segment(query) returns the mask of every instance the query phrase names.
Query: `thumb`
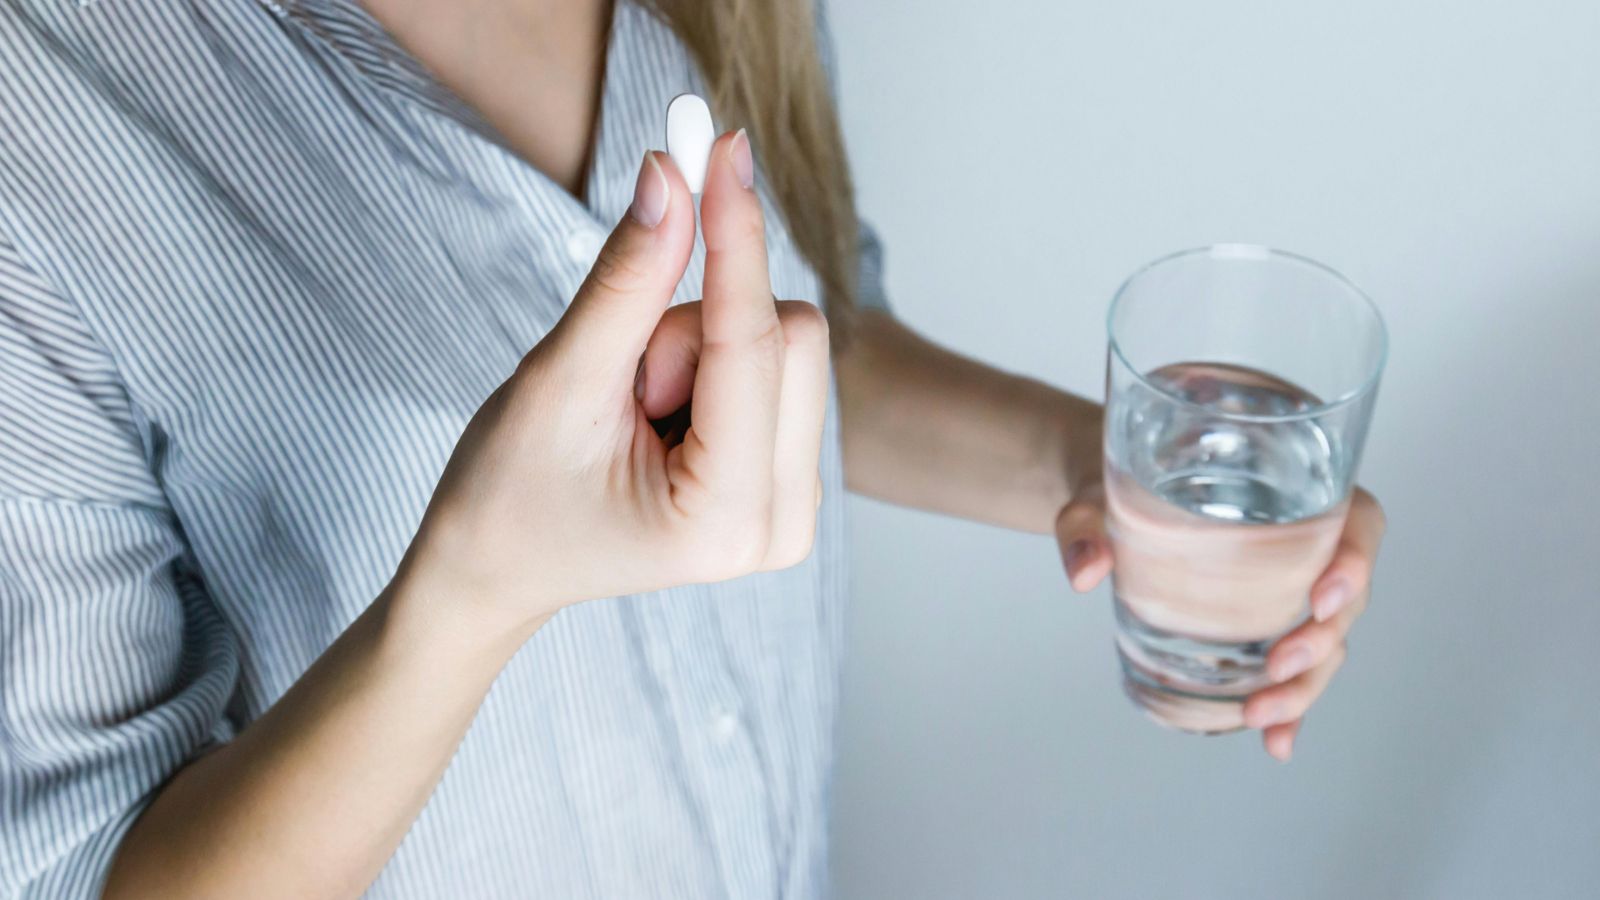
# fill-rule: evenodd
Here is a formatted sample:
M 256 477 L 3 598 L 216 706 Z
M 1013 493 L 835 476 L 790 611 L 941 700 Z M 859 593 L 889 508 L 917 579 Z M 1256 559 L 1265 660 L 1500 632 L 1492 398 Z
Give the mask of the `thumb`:
M 1063 562 L 1070 582 L 1075 591 L 1082 593 L 1093 589 L 1111 572 L 1113 557 L 1105 529 L 1105 498 L 1103 485 L 1098 480 L 1080 489 L 1059 514 L 1056 521 L 1056 532 Z
M 613 375 L 626 385 L 632 383 L 639 359 L 688 264 L 694 241 L 695 223 L 692 199 L 682 175 L 666 154 L 649 150 L 641 165 L 631 206 L 606 241 L 591 270 L 550 337 L 554 338 L 559 357 L 602 375 Z

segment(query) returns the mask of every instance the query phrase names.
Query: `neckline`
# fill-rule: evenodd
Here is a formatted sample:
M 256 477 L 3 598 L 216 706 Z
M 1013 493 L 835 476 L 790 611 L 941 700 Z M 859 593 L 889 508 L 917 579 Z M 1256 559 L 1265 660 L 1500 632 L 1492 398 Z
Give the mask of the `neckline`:
M 599 103 L 589 137 L 589 154 L 584 166 L 581 196 L 571 191 L 516 150 L 502 132 L 468 102 L 442 82 L 357 0 L 259 0 L 276 14 L 292 18 L 346 60 L 379 89 L 445 117 L 500 150 L 535 177 L 548 194 L 557 196 L 563 207 L 596 223 L 601 221 L 603 174 L 607 136 L 615 132 L 607 122 L 617 102 L 613 94 L 616 82 L 623 23 L 632 12 L 632 0 L 613 0 L 604 46 Z

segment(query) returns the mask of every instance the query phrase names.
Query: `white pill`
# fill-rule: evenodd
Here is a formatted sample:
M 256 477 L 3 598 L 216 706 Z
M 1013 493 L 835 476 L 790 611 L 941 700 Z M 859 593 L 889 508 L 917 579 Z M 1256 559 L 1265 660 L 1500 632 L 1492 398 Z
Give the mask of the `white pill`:
M 700 97 L 690 92 L 674 97 L 667 108 L 666 149 L 683 175 L 691 192 L 700 194 L 704 185 L 711 149 L 715 139 L 715 132 L 708 104 Z

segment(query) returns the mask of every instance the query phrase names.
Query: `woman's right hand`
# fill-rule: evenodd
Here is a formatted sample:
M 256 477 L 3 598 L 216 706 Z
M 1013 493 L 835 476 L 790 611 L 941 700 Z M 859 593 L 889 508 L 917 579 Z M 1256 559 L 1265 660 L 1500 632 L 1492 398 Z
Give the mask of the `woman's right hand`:
M 818 462 L 829 375 L 827 325 L 816 305 L 775 301 L 768 278 L 762 209 L 752 185 L 754 161 L 744 133 L 721 136 L 713 149 L 700 209 L 706 260 L 702 302 L 667 309 L 692 252 L 695 224 L 692 196 L 669 156 L 653 151 L 644 158 L 630 211 L 616 227 L 562 319 L 478 410 L 453 452 L 400 573 L 436 613 L 465 613 L 472 624 L 524 635 L 563 606 L 582 600 L 649 591 L 679 584 L 716 581 L 796 564 L 810 553 L 820 495 Z M 693 413 L 681 440 L 660 437 L 651 422 L 688 404 Z

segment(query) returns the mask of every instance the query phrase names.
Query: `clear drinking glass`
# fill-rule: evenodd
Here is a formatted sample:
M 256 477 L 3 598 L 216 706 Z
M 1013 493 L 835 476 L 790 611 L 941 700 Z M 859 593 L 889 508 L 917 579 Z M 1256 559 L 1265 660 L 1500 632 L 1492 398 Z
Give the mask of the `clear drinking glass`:
M 1110 306 L 1104 454 L 1109 533 L 1115 557 L 1116 638 L 1128 696 L 1160 723 L 1186 731 L 1217 734 L 1242 727 L 1242 700 L 1268 684 L 1264 659 L 1273 642 L 1307 617 L 1311 585 L 1332 557 L 1344 520 L 1386 353 L 1386 332 L 1374 303 L 1340 274 L 1307 258 L 1252 245 L 1219 245 L 1170 255 L 1133 274 L 1120 288 Z

